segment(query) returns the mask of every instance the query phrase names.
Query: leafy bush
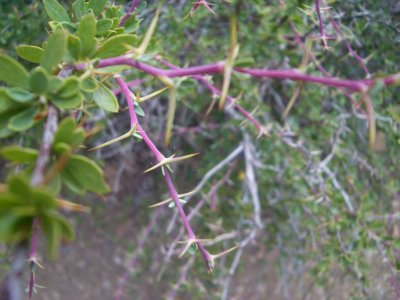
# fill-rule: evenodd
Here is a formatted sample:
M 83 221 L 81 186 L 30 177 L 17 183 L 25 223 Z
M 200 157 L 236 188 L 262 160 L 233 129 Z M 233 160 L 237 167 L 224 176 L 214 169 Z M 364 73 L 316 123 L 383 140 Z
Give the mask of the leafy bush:
M 399 40 L 398 17 L 379 5 L 362 11 L 363 0 L 328 6 L 322 1 L 280 1 L 278 5 L 238 1 L 221 2 L 213 6 L 204 1 L 178 6 L 146 4 L 136 0 L 126 9 L 109 1 L 75 1 L 69 10 L 55 0 L 43 0 L 44 8 L 50 19 L 47 40 L 37 44 L 44 27 L 25 33 L 23 24 L 15 23 L 18 15 L 10 13 L 18 3 L 4 5 L 4 24 L 10 28 L 0 41 L 7 48 L 21 42 L 15 49 L 20 61 L 5 53 L 0 54 L 0 137 L 10 145 L 1 148 L 1 156 L 13 165 L 0 188 L 0 241 L 16 248 L 16 258 L 2 286 L 6 299 L 20 299 L 22 265 L 18 262 L 29 247 L 30 296 L 35 286 L 36 238 L 39 229 L 45 234 L 50 256 L 56 257 L 62 240 L 73 240 L 72 226 L 59 210 L 88 211 L 88 207 L 61 199 L 91 192 L 105 195 L 111 190 L 103 178 L 103 170 L 84 148 L 99 144 L 98 127 L 115 114 L 125 112 L 118 99 L 127 103 L 130 127 L 121 135 L 91 149 L 97 150 L 128 139 L 144 143 L 157 162 L 146 171 L 161 170 L 171 197 L 153 207 L 166 205 L 175 210 L 183 222 L 180 236 L 187 235 L 180 255 L 200 253 L 208 271 L 216 270 L 215 277 L 224 277 L 225 256 L 235 249 L 237 252 L 223 285 L 222 298 L 227 299 L 231 277 L 245 248 L 252 242 L 264 244 L 267 249 L 278 248 L 281 261 L 287 260 L 294 266 L 310 262 L 309 269 L 316 283 L 325 286 L 334 269 L 338 269 L 358 284 L 351 293 L 355 297 L 371 297 L 368 252 L 377 251 L 387 262 L 395 294 L 400 295 L 396 282 L 399 238 L 392 232 L 398 218 L 395 201 L 399 191 L 397 181 L 400 110 L 398 99 L 400 76 L 398 72 L 397 48 Z M 190 172 L 174 164 L 197 155 L 169 156 L 172 138 L 179 152 L 202 152 L 201 163 L 193 161 Z M 238 245 L 229 245 L 229 238 L 213 248 L 220 254 L 211 254 L 205 245 L 215 243 L 220 239 L 205 240 L 201 237 L 222 234 L 220 228 L 235 233 Z M 189 200 L 204 191 L 196 207 L 211 204 L 191 227 L 192 210 L 187 216 Z M 30 25 L 39 16 L 42 5 L 26 4 L 21 13 Z M 168 106 L 158 101 L 155 106 L 165 117 L 146 113 L 148 100 L 163 96 L 168 89 Z M 157 147 L 150 134 L 158 126 L 163 126 L 165 147 Z M 198 186 L 192 192 L 178 194 L 172 179 Z M 138 77 L 147 91 L 144 96 L 128 88 L 138 85 Z M 216 217 L 217 211 L 221 228 L 201 225 Z M 198 267 L 198 276 L 207 282 L 202 268 Z M 120 284 L 118 298 L 124 293 L 124 285 Z M 191 291 L 191 296 L 199 299 L 203 296 Z M 192 132 L 203 134 L 193 138 Z M 150 117 L 154 122 L 144 125 Z

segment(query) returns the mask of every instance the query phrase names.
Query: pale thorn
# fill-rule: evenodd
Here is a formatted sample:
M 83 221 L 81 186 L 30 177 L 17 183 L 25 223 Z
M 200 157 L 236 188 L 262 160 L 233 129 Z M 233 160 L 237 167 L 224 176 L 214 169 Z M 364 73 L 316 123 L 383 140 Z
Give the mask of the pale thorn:
M 151 22 L 141 44 L 137 50 L 139 50 L 137 52 L 141 55 L 145 53 L 152 37 L 154 33 L 159 17 L 160 11 L 160 7 L 158 7 L 156 13 Z
M 47 287 L 40 285 L 39 285 L 35 283 L 34 287 L 37 288 L 42 289 L 46 289 Z
M 236 105 L 236 101 L 242 97 L 243 93 L 243 91 L 241 91 L 238 96 L 231 98 L 234 100 L 226 106 L 227 109 L 231 109 L 232 107 Z
M 315 11 L 312 7 L 311 9 L 311 6 L 306 5 L 302 5 L 304 6 L 304 9 L 299 7 L 297 8 L 306 15 L 311 16 L 315 13 Z
M 131 92 L 130 94 L 133 100 L 137 102 L 138 103 L 140 103 L 155 97 L 162 93 L 163 92 L 168 89 L 168 87 L 164 87 L 166 88 L 163 88 L 150 94 L 143 97 L 139 97 L 135 95 Z M 128 105 L 121 110 L 121 111 L 125 111 L 129 109 Z
M 198 243 L 196 242 L 209 241 L 208 239 L 199 239 L 193 238 L 186 241 L 176 242 L 182 244 L 182 243 L 186 244 L 180 255 L 178 257 L 179 259 L 183 257 L 183 256 L 189 249 L 192 245 Z
M 87 138 L 96 134 L 101 131 L 101 128 L 99 126 L 95 126 L 97 127 L 94 127 L 88 131 L 85 131 L 85 138 Z
M 128 49 L 126 53 L 125 52 L 126 58 L 134 59 L 136 59 L 140 56 L 139 49 L 137 47 L 129 46 L 131 45 L 126 45 L 127 49 Z
M 92 75 L 93 71 L 93 65 L 90 64 L 89 67 L 89 69 L 79 77 L 80 80 L 84 80 L 85 79 L 91 75 Z
M 195 242 L 195 240 L 193 239 L 191 239 L 187 241 L 185 246 L 181 253 L 178 257 L 179 259 L 183 257 L 183 256 Z
M 159 95 L 169 88 L 170 87 L 166 87 L 164 88 L 163 88 L 150 94 L 140 98 L 135 98 L 137 97 L 133 98 L 139 103 L 146 101 L 155 97 Z
M 195 12 L 199 7 L 201 5 L 203 5 L 206 9 L 208 11 L 214 15 L 216 15 L 216 13 L 211 9 L 210 4 L 211 6 L 215 5 L 204 0 L 199 0 L 194 3 L 194 5 L 187 15 L 182 19 L 182 22 L 186 20 L 189 16 L 192 17 L 193 17 Z
M 29 264 L 33 263 L 36 267 L 37 266 L 42 269 L 45 269 L 43 265 L 40 262 L 39 264 L 39 259 L 36 257 L 32 257 L 28 259 L 27 258 L 27 263 Z
M 230 22 L 230 45 L 228 57 L 224 65 L 223 83 L 222 86 L 220 98 L 218 106 L 219 110 L 223 110 L 225 102 L 231 82 L 232 74 L 235 60 L 238 56 L 240 47 L 237 42 L 237 16 L 232 16 Z
M 272 127 L 272 124 L 269 124 L 267 128 L 263 127 L 262 126 L 259 130 L 258 136 L 257 134 L 256 139 L 258 139 L 262 137 L 262 136 L 269 137 L 270 135 L 269 131 L 271 130 L 268 128 Z
M 127 138 L 131 137 L 134 132 L 135 132 L 138 125 L 137 122 L 128 132 L 120 136 L 102 144 L 88 150 L 89 151 L 97 150 L 98 149 L 108 146 L 112 144 L 120 141 Z
M 214 260 L 226 255 L 240 247 L 240 245 L 237 245 L 233 247 L 217 254 L 215 255 L 210 254 L 210 255 L 212 259 L 213 260 Z
M 172 79 L 166 76 L 158 76 L 157 78 L 165 85 L 169 88 L 170 88 L 174 87 L 174 83 Z
M 167 204 L 173 200 L 172 198 L 168 198 L 168 199 L 162 201 L 149 206 L 149 208 L 154 208 Z
M 75 203 L 65 200 L 61 199 L 57 199 L 56 201 L 58 206 L 59 207 L 66 210 L 75 212 L 90 213 L 92 208 L 85 206 Z
M 218 98 L 213 96 L 215 95 L 212 96 L 212 101 L 209 106 L 206 112 L 205 116 L 208 116 L 211 112 L 213 109 L 216 103 L 217 99 Z
M 169 198 L 157 203 L 150 206 L 148 207 L 151 208 L 158 207 L 168 203 L 172 201 L 174 199 L 171 197 Z M 179 199 L 195 194 L 197 191 L 198 190 L 194 190 L 186 193 L 180 194 L 178 196 Z
M 221 94 L 219 102 L 219 110 L 223 109 L 228 92 L 231 82 L 232 75 L 234 64 L 235 59 L 236 59 L 239 52 L 239 48 L 240 48 L 238 44 L 236 44 L 236 39 L 235 41 L 234 48 L 230 50 L 230 52 L 227 60 L 225 64 L 224 75 L 223 85 L 222 87 Z
M 186 156 L 175 157 L 175 153 L 171 156 L 166 158 L 165 157 L 158 163 L 145 171 L 143 172 L 145 173 L 149 172 L 165 165 L 187 159 L 191 158 L 199 154 L 200 153 L 192 153 L 194 154 L 184 155 Z
M 257 105 L 249 114 L 253 117 L 254 115 L 257 111 L 259 107 Z M 245 119 L 243 119 L 239 125 L 240 126 L 244 126 L 246 122 L 247 124 L 248 120 L 246 117 Z

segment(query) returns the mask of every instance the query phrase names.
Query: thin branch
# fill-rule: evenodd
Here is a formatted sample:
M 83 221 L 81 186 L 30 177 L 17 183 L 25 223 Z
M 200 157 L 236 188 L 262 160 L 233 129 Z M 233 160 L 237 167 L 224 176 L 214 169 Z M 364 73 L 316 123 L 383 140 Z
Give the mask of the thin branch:
M 140 3 L 141 0 L 133 0 L 133 1 L 130 7 L 126 13 L 120 20 L 119 24 L 117 25 L 120 27 L 122 27 L 130 17 Z

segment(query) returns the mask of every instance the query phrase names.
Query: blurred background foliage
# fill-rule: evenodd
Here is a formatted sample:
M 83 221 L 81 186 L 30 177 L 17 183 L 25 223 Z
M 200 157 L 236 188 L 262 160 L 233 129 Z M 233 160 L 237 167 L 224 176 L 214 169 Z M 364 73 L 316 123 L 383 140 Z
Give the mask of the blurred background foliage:
M 139 295 L 140 283 L 157 274 L 162 278 L 157 296 L 168 295 L 183 273 L 185 281 L 175 291 L 183 299 L 244 299 L 265 299 L 266 275 L 270 272 L 280 273 L 279 285 L 273 286 L 277 299 L 396 299 L 400 296 L 398 271 L 400 267 L 400 188 L 399 181 L 400 149 L 400 90 L 398 86 L 374 89 L 372 96 L 377 122 L 376 152 L 369 149 L 367 118 L 361 109 L 355 109 L 348 99 L 338 90 L 311 84 L 303 84 L 298 100 L 285 121 L 281 116 L 296 88 L 296 82 L 252 78 L 235 73 L 229 92 L 230 96 L 239 96 L 236 102 L 254 113 L 255 118 L 267 126 L 272 126 L 271 137 L 256 139 L 257 132 L 250 124 L 215 109 L 206 118 L 205 113 L 211 102 L 211 94 L 191 79 L 184 80 L 178 90 L 179 102 L 172 145 L 165 149 L 166 154 L 201 152 L 200 159 L 182 164 L 175 171 L 177 184 L 182 192 L 192 189 L 210 169 L 221 161 L 249 136 L 257 182 L 263 228 L 257 228 L 251 242 L 245 247 L 235 276 L 229 273 L 236 254 L 218 261 L 214 275 L 208 276 L 200 258 L 196 259 L 188 274 L 184 274 L 185 263 L 174 258 L 164 263 L 165 251 L 180 228 L 176 226 L 166 235 L 165 230 L 174 211 L 162 208 L 166 212 L 158 222 L 155 239 L 146 244 L 137 269 L 129 279 L 137 284 L 127 294 Z M 328 41 L 331 50 L 327 51 L 320 45 L 316 14 L 303 12 L 313 8 L 314 1 L 288 0 L 283 7 L 279 1 L 214 1 L 215 17 L 201 6 L 190 19 L 182 20 L 191 10 L 193 2 L 183 1 L 164 1 L 159 24 L 149 51 L 149 61 L 157 54 L 180 66 L 205 64 L 226 58 L 229 44 L 229 17 L 237 13 L 239 28 L 240 58 L 248 60 L 257 68 L 300 68 L 304 52 L 295 41 L 292 24 L 304 41 L 312 39 L 312 51 L 318 62 L 333 76 L 352 79 L 366 78 L 364 73 L 324 14 L 325 31 L 336 38 Z M 331 1 L 329 12 L 341 26 L 346 38 L 358 54 L 366 59 L 372 78 L 399 72 L 400 16 L 396 1 Z M 255 211 L 246 174 L 246 160 L 243 155 L 208 182 L 202 192 L 185 206 L 188 211 L 203 200 L 205 204 L 192 221 L 195 231 L 205 238 L 233 232 L 235 237 L 209 247 L 214 254 L 248 238 L 254 227 Z M 0 47 L 11 53 L 15 45 L 40 43 L 47 21 L 40 1 L 0 1 Z M 126 193 L 131 182 L 137 179 L 151 160 L 142 147 L 135 145 L 133 164 L 137 169 L 129 177 L 120 175 L 119 190 L 113 195 L 119 207 L 135 206 L 143 228 L 153 213 L 147 206 L 163 196 L 166 190 L 161 180 L 143 179 L 155 193 L 149 199 L 135 196 Z M 142 105 L 148 117 L 144 122 L 149 133 L 161 144 L 168 99 L 162 96 L 158 102 Z M 128 158 L 117 158 L 117 146 L 98 153 L 110 174 Z M 142 21 L 139 33 L 144 33 L 159 1 L 148 1 L 139 7 L 138 14 Z M 127 115 L 105 120 L 102 115 L 97 120 L 106 127 L 122 133 L 128 122 Z M 143 94 L 156 88 L 158 83 L 133 69 L 128 76 L 134 79 L 144 79 Z M 214 208 L 210 191 L 221 179 L 224 183 L 219 187 Z M 102 224 L 102 204 L 96 204 L 93 215 Z M 322 76 L 311 60 L 307 65 L 307 73 Z M 252 278 L 253 291 L 246 295 L 246 277 Z M 113 133 L 108 128 L 98 139 L 107 140 Z M 247 268 L 253 258 L 257 259 L 257 270 Z M 215 86 L 222 86 L 222 76 L 214 76 Z M 130 243 L 133 252 L 138 241 L 133 238 Z M 354 213 L 350 212 L 346 198 L 354 208 Z M 223 294 L 228 285 L 230 298 Z M 161 240 L 166 249 L 157 249 Z M 224 178 L 229 168 L 229 179 Z M 137 189 L 146 189 L 138 183 Z

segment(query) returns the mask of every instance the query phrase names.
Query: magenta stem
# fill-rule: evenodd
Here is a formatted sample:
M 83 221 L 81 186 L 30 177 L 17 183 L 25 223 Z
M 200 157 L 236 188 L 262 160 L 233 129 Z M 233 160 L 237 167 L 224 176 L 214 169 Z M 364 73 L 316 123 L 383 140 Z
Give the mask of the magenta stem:
M 308 51 L 307 50 L 302 40 L 293 23 L 289 22 L 290 26 L 294 34 L 296 42 L 300 48 L 304 49 L 304 51 Z M 315 63 L 316 66 L 321 73 L 326 77 L 332 78 L 332 77 L 329 73 L 317 60 L 313 53 L 310 51 L 309 55 Z M 348 92 L 345 88 L 341 88 L 340 90 L 343 94 L 346 98 L 347 97 L 355 108 L 359 108 L 359 104 L 357 103 L 349 91 Z M 362 109 L 360 110 L 364 113 L 365 113 Z
M 121 90 L 125 97 L 128 105 L 130 116 L 131 121 L 131 125 L 132 129 L 136 124 L 137 126 L 137 130 L 140 134 L 146 144 L 154 155 L 156 157 L 157 161 L 161 161 L 165 158 L 164 157 L 154 144 L 140 125 L 138 121 L 137 116 L 134 109 L 134 101 L 131 92 L 126 84 L 122 78 L 118 77 L 117 76 L 116 80 L 119 85 Z
M 346 88 L 358 92 L 363 92 L 374 84 L 374 80 L 350 80 L 331 77 L 322 77 L 305 74 L 296 69 L 287 69 L 283 70 L 277 69 L 273 70 L 248 68 L 234 68 L 234 71 L 247 74 L 256 77 L 279 79 L 284 79 L 298 81 L 310 82 L 338 88 Z M 158 68 L 135 60 L 128 56 L 117 57 L 101 60 L 97 66 L 97 68 L 101 68 L 118 65 L 128 65 L 133 67 L 155 77 L 171 77 L 169 78 L 209 74 L 214 74 L 223 73 L 224 67 L 224 62 L 218 62 L 210 64 L 184 68 L 171 69 L 167 70 Z M 399 80 L 399 74 L 395 74 L 382 79 L 385 85 L 389 85 L 393 84 Z M 85 69 L 85 64 L 80 64 L 75 66 L 79 70 Z
M 326 36 L 324 31 L 322 18 L 320 8 L 320 0 L 316 0 L 315 7 L 316 5 L 316 10 L 318 17 L 319 23 L 319 27 L 320 33 L 324 46 L 326 46 Z
M 126 82 L 126 84 L 129 88 L 136 87 L 143 83 L 145 81 L 143 80 L 131 80 L 133 81 Z M 121 89 L 119 88 L 113 90 L 114 95 L 117 95 L 121 93 Z
M 237 110 L 255 126 L 260 132 L 263 131 L 263 127 L 248 111 L 238 104 L 236 104 L 236 102 L 234 98 L 228 95 L 227 94 L 226 100 L 228 104 L 233 105 L 233 107 Z M 191 77 L 195 78 L 198 82 L 199 82 L 203 84 L 206 88 L 210 90 L 213 95 L 217 95 L 219 96 L 221 95 L 221 91 L 208 81 L 207 79 L 200 75 L 196 75 Z M 178 67 L 165 60 L 160 60 L 161 63 L 171 68 L 172 69 L 177 69 Z
M 358 62 L 368 77 L 370 74 L 370 73 L 364 61 L 351 46 L 349 42 L 347 40 L 344 34 L 339 25 L 334 19 L 331 15 L 330 17 L 330 21 L 332 25 L 336 31 L 342 38 L 345 45 L 349 52 Z M 319 2 L 318 0 L 316 1 Z
M 175 204 L 178 209 L 179 214 L 183 222 L 188 235 L 189 239 L 196 243 L 204 259 L 207 267 L 209 270 L 209 266 L 208 262 L 212 259 L 210 255 L 201 243 L 196 241 L 196 237 L 185 213 L 181 203 L 179 199 L 178 193 L 172 181 L 167 168 L 165 168 L 164 177 L 166 181 L 171 196 Z M 164 157 L 147 135 L 142 128 L 139 123 L 134 109 L 134 101 L 130 91 L 123 79 L 120 77 L 116 77 L 116 80 L 119 85 L 122 92 L 126 99 L 128 104 L 131 121 L 131 126 L 137 125 L 137 129 L 146 144 L 155 156 L 158 161 L 162 161 Z
M 127 12 L 121 19 L 118 25 L 120 27 L 124 25 L 129 18 L 140 3 L 141 0 L 134 0 L 131 5 Z
M 235 68 L 235 71 L 242 73 L 248 74 L 255 77 L 264 77 L 278 79 L 287 79 L 295 81 L 303 81 L 317 83 L 329 86 L 341 88 L 347 88 L 351 90 L 360 92 L 365 90 L 368 86 L 368 81 L 358 80 L 344 80 L 331 77 L 321 77 L 305 74 L 295 69 L 283 70 L 267 70 L 259 69 L 239 68 Z
M 171 78 L 178 77 L 190 76 L 200 74 L 214 74 L 223 72 L 224 68 L 224 62 L 218 62 L 210 64 L 197 66 L 186 68 L 179 68 L 171 70 L 166 70 L 149 65 L 138 61 L 128 56 L 119 56 L 121 57 L 110 58 L 102 60 L 98 63 L 97 68 L 101 68 L 118 65 L 128 65 L 133 67 L 146 73 L 156 77 L 163 77 L 163 76 Z

